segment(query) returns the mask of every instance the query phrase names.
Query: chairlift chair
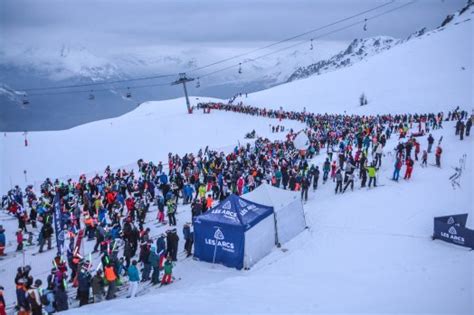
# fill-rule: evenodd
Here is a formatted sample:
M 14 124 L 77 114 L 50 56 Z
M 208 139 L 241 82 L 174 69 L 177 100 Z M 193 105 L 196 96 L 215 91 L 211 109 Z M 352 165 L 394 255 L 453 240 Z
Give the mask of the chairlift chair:
M 24 105 L 28 105 L 29 103 L 29 101 L 26 95 L 23 96 L 22 104 Z
M 311 39 L 310 48 L 310 50 L 313 50 L 314 49 L 313 44 L 313 39 Z
M 366 31 L 367 31 L 367 19 L 365 19 L 364 22 L 363 30 Z
M 131 91 L 130 93 L 130 89 L 131 88 L 127 87 L 127 91 L 126 96 L 127 98 L 131 98 L 132 96 Z
M 88 98 L 90 100 L 94 100 L 95 98 L 94 93 L 93 95 L 93 90 L 91 90 Z
M 241 74 L 242 74 L 242 65 L 241 67 L 242 63 L 239 63 L 239 68 L 238 73 Z

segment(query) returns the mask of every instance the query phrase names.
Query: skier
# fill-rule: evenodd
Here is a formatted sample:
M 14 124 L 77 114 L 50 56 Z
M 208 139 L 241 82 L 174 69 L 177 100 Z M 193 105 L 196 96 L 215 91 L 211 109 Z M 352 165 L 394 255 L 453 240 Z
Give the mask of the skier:
M 107 280 L 108 284 L 108 288 L 106 298 L 107 301 L 116 297 L 115 294 L 117 276 L 113 266 L 110 262 L 105 268 L 105 279 Z
M 376 149 L 375 152 L 375 166 L 377 167 L 381 167 L 383 151 L 383 147 L 382 144 L 378 144 Z
M 172 259 L 169 255 L 164 264 L 164 275 L 160 286 L 170 284 L 172 280 L 172 275 L 173 263 Z
M 344 188 L 342 192 L 344 193 L 349 186 L 350 184 L 351 188 L 351 191 L 353 191 L 354 185 L 354 174 L 351 172 L 346 172 L 347 181 Z
M 427 152 L 430 153 L 431 153 L 432 146 L 434 142 L 434 138 L 433 138 L 432 134 L 429 134 L 428 139 L 427 137 L 428 143 L 428 148 Z
M 177 261 L 177 255 L 179 238 L 176 232 L 176 228 L 167 232 L 167 252 L 173 261 Z
M 140 281 L 139 274 L 137 266 L 137 261 L 133 260 L 131 265 L 128 268 L 127 273 L 129 280 L 129 288 L 127 298 L 134 297 L 135 297 L 138 289 L 139 281 Z
M 318 185 L 319 177 L 320 173 L 319 168 L 317 165 L 314 170 L 312 175 L 313 177 L 313 191 L 315 191 L 317 189 Z
M 304 176 L 302 179 L 301 186 L 301 199 L 302 201 L 304 198 L 305 203 L 308 199 L 308 191 L 311 184 L 310 179 L 308 176 Z
M 336 183 L 335 193 L 337 194 L 338 190 L 342 193 L 342 185 L 343 179 L 342 174 L 340 169 L 338 169 L 335 175 Z
M 366 186 L 367 178 L 367 168 L 365 166 L 361 166 L 360 171 L 361 187 L 362 188 L 364 188 Z
M 3 225 L 0 225 L 0 257 L 3 256 L 7 255 L 4 253 L 6 244 L 5 229 L 4 230 Z
M 370 189 L 372 182 L 374 183 L 374 187 L 377 187 L 376 182 L 376 173 L 378 169 L 376 167 L 374 162 L 372 162 L 370 166 L 367 169 L 369 177 L 369 181 L 368 186 Z
M 427 166 L 427 162 L 428 154 L 426 150 L 424 150 L 422 156 L 422 161 L 421 165 L 422 167 L 426 167 Z
M 465 125 L 463 121 L 460 120 L 459 132 L 460 140 L 463 140 L 464 136 L 465 129 Z
M 405 163 L 406 165 L 406 169 L 404 177 L 405 180 L 407 180 L 411 178 L 411 176 L 413 169 L 413 164 L 414 164 L 413 160 L 409 157 L 408 157 Z
M 167 213 L 169 222 L 169 226 L 176 226 L 176 219 L 175 214 L 177 210 L 176 204 L 174 199 L 172 198 L 167 201 Z
M 418 161 L 418 156 L 420 152 L 420 144 L 417 140 L 416 142 L 416 139 L 413 139 L 414 144 L 415 148 L 415 160 Z
M 4 291 L 4 287 L 2 286 L 0 286 L 0 315 L 6 315 L 6 305 L 3 292 Z
M 152 284 L 155 285 L 159 283 L 159 273 L 160 275 L 159 266 L 159 256 L 156 251 L 156 247 L 153 245 L 150 250 L 150 254 L 148 259 L 148 263 L 149 263 L 152 269 L 152 273 L 151 280 Z
M 28 302 L 27 297 L 26 280 L 23 278 L 21 278 L 16 281 L 16 291 L 17 303 L 17 307 L 19 311 L 18 314 L 21 315 L 19 314 L 29 315 L 30 313 L 30 306 Z
M 103 274 L 101 269 L 98 269 L 95 274 L 91 281 L 91 285 L 92 289 L 94 303 L 98 303 L 102 301 L 105 295 L 104 283 Z
M 186 223 L 183 227 L 183 233 L 185 241 L 185 243 L 184 248 L 187 254 L 187 257 L 191 256 L 192 254 L 193 237 L 193 233 L 191 230 L 191 223 Z
M 400 171 L 402 166 L 402 161 L 400 157 L 397 157 L 394 167 L 394 172 L 392 178 L 392 180 L 397 181 L 399 180 Z
M 52 242 L 51 244 L 52 239 L 53 229 L 50 223 L 46 222 L 47 223 L 44 223 L 41 229 L 39 236 L 39 245 L 40 243 L 39 249 L 39 253 L 43 253 L 43 248 L 46 242 L 47 242 L 48 247 L 47 247 L 49 251 L 52 247 Z
M 78 293 L 80 302 L 79 307 L 80 307 L 89 303 L 89 296 L 90 286 L 91 276 L 84 263 L 79 273 L 78 278 Z
M 466 136 L 470 136 L 470 131 L 472 126 L 472 122 L 474 118 L 474 117 L 471 117 L 467 119 L 466 126 Z
M 22 230 L 20 227 L 16 233 L 17 247 L 16 251 L 20 251 L 23 250 L 23 237 Z
M 438 145 L 436 149 L 435 156 L 436 161 L 436 165 L 437 167 L 441 167 L 441 158 L 442 150 L 441 146 Z

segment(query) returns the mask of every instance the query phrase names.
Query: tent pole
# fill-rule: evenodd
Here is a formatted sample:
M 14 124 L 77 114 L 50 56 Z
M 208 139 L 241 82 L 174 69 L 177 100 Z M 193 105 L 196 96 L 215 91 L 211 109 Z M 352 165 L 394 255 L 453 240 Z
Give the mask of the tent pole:
M 276 213 L 274 209 L 273 217 L 274 216 L 275 233 L 275 243 L 278 248 L 282 247 L 281 246 L 280 242 L 279 241 L 277 223 Z

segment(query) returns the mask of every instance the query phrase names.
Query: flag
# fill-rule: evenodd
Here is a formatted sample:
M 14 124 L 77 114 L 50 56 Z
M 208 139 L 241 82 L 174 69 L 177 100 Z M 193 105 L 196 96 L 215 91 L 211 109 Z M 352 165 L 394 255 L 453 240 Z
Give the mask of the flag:
M 54 198 L 54 222 L 56 238 L 56 243 L 58 255 L 61 255 L 63 251 L 64 241 L 65 238 L 64 233 L 62 221 L 61 206 L 60 194 L 61 193 L 57 192 Z

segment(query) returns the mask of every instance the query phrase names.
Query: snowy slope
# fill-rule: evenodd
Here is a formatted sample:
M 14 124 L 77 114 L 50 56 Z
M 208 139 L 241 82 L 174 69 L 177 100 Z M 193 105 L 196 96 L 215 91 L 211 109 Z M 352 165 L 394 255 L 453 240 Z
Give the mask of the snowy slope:
M 473 68 L 473 58 L 472 43 L 473 33 L 472 8 L 447 26 L 427 33 L 415 39 L 406 42 L 346 68 L 286 84 L 248 95 L 248 98 L 236 99 L 247 104 L 277 108 L 282 106 L 286 109 L 302 110 L 305 106 L 309 111 L 320 112 L 376 113 L 393 112 L 449 110 L 458 105 L 472 106 Z M 363 92 L 367 96 L 369 104 L 364 108 L 359 107 L 359 97 Z
M 231 115 L 218 112 L 208 115 L 198 112 L 192 115 L 187 114 L 184 98 L 174 100 L 144 103 L 133 111 L 121 117 L 99 121 L 62 131 L 32 132 L 27 134 L 28 146 L 24 146 L 24 133 L 5 133 L 0 136 L 0 152 L 2 156 L 0 192 L 4 193 L 12 185 L 37 184 L 44 181 L 46 177 L 66 179 L 70 177 L 102 170 L 108 165 L 114 167 L 135 166 L 138 159 L 167 162 L 167 152 L 180 153 L 196 152 L 210 143 L 214 148 L 232 148 L 244 139 L 245 134 L 255 129 L 258 135 L 268 131 L 271 120 L 247 117 L 244 119 L 238 114 Z M 287 126 L 300 129 L 305 126 L 295 122 L 288 122 Z M 200 97 L 200 101 L 210 100 L 219 101 L 214 99 Z M 192 98 L 193 105 L 198 102 L 198 98 Z M 45 167 L 54 164 L 54 168 Z M 27 182 L 24 175 L 27 170 Z
M 473 270 L 474 256 L 472 251 L 431 239 L 433 216 L 464 212 L 470 212 L 469 226 L 473 226 L 472 196 L 469 192 L 473 189 L 472 176 L 463 176 L 461 190 L 453 190 L 447 178 L 453 173 L 449 166 L 456 165 L 461 154 L 467 153 L 469 158 L 465 174 L 472 174 L 473 138 L 462 143 L 453 135 L 451 122 L 444 130 L 433 133 L 436 138 L 444 136 L 444 169 L 430 167 L 422 170 L 417 163 L 412 181 L 395 183 L 386 179 L 391 175 L 393 160 L 385 156 L 378 181 L 384 186 L 371 190 L 356 190 L 340 196 L 333 193 L 334 183 L 322 185 L 305 206 L 307 223 L 310 228 L 282 247 L 289 249 L 285 253 L 275 248 L 271 254 L 258 263 L 249 271 L 241 271 L 191 260 L 179 261 L 173 273 L 182 279 L 168 287 L 150 290 L 136 300 L 122 299 L 72 310 L 70 314 L 86 314 L 91 312 L 103 314 L 153 313 L 157 311 L 175 314 L 251 314 L 337 313 L 414 314 L 473 314 Z M 182 207 L 183 212 L 178 218 L 180 224 L 190 219 L 189 208 Z M 397 139 L 391 139 L 388 148 L 395 145 Z M 315 164 L 322 161 L 322 156 L 315 159 Z M 422 141 L 422 149 L 426 148 L 426 141 Z M 430 163 L 435 159 L 430 155 Z
M 431 167 L 422 170 L 417 162 L 411 181 L 396 183 L 389 181 L 394 161 L 387 153 L 378 180 L 382 186 L 371 190 L 358 190 L 335 196 L 333 182 L 322 185 L 305 206 L 308 229 L 284 246 L 289 251 L 283 252 L 277 249 L 247 272 L 189 260 L 179 261 L 174 271 L 175 276 L 182 278 L 171 286 L 152 290 L 135 300 L 121 299 L 71 310 L 69 314 L 136 314 L 161 312 L 178 314 L 269 313 L 364 313 L 473 314 L 474 255 L 472 251 L 430 239 L 434 216 L 465 212 L 471 213 L 467 226 L 474 227 L 473 198 L 473 136 L 461 142 L 454 136 L 453 123 L 446 123 L 444 129 L 432 132 L 436 139 L 443 136 L 443 169 Z M 8 133 L 0 137 L 0 191 L 4 193 L 11 183 L 25 185 L 23 170 L 28 170 L 28 182 L 33 183 L 48 176 L 53 178 L 102 171 L 106 165 L 133 167 L 137 159 L 164 161 L 168 152 L 195 152 L 206 145 L 227 150 L 243 140 L 244 133 L 254 129 L 262 136 L 282 137 L 270 133 L 268 126 L 273 120 L 222 112 L 186 114 L 183 99 L 148 103 L 121 117 L 95 122 L 60 132 L 37 132 L 28 134 L 29 146 L 24 148 L 22 133 Z M 422 112 L 471 105 L 472 69 L 472 25 L 471 21 L 451 25 L 384 52 L 349 68 L 287 84 L 243 98 L 246 103 L 301 110 L 304 106 L 314 112 L 355 112 L 363 114 L 374 112 Z M 0 260 L 0 282 L 6 286 L 6 298 L 9 305 L 14 298 L 12 277 L 21 257 Z M 33 257 L 29 249 L 25 262 L 33 265 L 33 276 L 45 277 L 50 267 L 51 252 Z M 462 189 L 453 190 L 448 179 L 464 152 L 469 160 L 461 182 Z M 1 216 L 1 221 L 8 230 L 7 240 L 14 242 L 15 221 Z M 179 206 L 178 230 L 190 218 L 189 207 Z M 359 109 L 356 103 L 362 87 L 369 99 L 369 105 Z M 300 123 L 284 121 L 286 128 L 303 128 Z M 397 143 L 396 139 L 390 139 L 386 153 Z M 152 225 L 154 236 L 167 227 L 156 228 Z M 320 155 L 312 162 L 319 165 L 324 157 Z M 420 138 L 422 150 L 426 148 L 426 138 Z M 14 245 L 10 243 L 6 252 L 11 252 Z M 153 207 L 150 219 L 156 215 Z

